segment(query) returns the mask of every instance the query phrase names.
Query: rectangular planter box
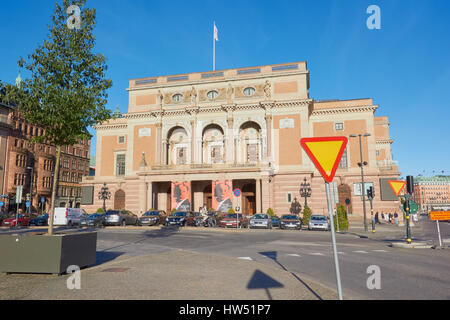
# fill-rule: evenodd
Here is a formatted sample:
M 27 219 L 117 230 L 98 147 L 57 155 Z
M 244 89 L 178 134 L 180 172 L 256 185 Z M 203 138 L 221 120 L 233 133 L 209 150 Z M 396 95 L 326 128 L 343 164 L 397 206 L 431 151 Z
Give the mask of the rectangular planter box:
M 32 273 L 61 274 L 66 272 L 68 266 L 75 265 L 82 268 L 96 263 L 96 254 L 97 232 L 79 232 L 81 233 L 61 234 L 56 234 L 51 236 L 39 235 L 0 235 L 0 272 L 15 273 Z

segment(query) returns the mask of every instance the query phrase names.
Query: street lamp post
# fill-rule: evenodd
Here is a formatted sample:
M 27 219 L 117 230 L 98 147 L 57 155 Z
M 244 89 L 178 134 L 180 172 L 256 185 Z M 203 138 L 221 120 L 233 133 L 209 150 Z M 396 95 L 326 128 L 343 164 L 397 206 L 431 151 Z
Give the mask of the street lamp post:
M 368 230 L 366 215 L 366 210 L 365 195 L 364 174 L 363 167 L 368 164 L 366 161 L 363 161 L 362 150 L 362 136 L 366 137 L 370 136 L 369 132 L 364 134 L 360 134 L 356 135 L 357 134 L 351 134 L 350 137 L 353 138 L 359 136 L 360 156 L 360 161 L 358 165 L 361 169 L 362 190 L 363 207 L 364 223 L 364 228 L 367 233 Z
M 28 213 L 32 212 L 31 211 L 33 200 L 33 179 L 34 167 L 27 167 L 28 170 L 31 170 L 30 181 L 30 193 L 29 191 L 30 197 L 30 203 L 28 209 Z
M 107 187 L 105 182 L 103 186 L 101 189 L 98 194 L 98 198 L 99 200 L 103 200 L 103 209 L 105 213 L 106 211 L 106 206 L 105 202 L 111 198 L 111 192 L 108 191 L 108 187 Z
M 312 189 L 311 191 L 310 185 L 311 184 L 307 183 L 307 179 L 305 178 L 304 177 L 304 182 L 300 184 L 300 196 L 305 198 L 305 209 L 307 206 L 307 198 L 310 197 L 311 197 Z

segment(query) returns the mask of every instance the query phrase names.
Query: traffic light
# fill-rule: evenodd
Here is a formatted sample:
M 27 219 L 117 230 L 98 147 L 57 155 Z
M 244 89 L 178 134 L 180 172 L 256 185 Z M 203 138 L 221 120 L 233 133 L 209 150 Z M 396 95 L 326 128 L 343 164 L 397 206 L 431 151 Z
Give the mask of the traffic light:
M 374 197 L 374 191 L 372 186 L 371 185 L 367 191 L 367 195 L 369 199 L 373 199 Z
M 413 176 L 407 176 L 406 179 L 406 187 L 407 193 L 411 194 L 411 196 L 414 192 L 414 181 Z

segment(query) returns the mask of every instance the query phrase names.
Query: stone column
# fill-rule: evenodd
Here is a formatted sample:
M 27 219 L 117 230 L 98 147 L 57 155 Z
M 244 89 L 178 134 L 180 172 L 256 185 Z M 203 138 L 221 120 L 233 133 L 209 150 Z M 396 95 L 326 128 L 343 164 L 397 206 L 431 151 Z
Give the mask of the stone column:
M 262 197 L 261 190 L 261 179 L 257 178 L 259 179 L 256 179 L 256 213 L 260 213 L 262 212 L 261 201 Z
M 192 120 L 191 121 L 191 150 L 190 152 L 191 158 L 190 160 L 191 164 L 195 163 L 196 159 L 195 158 L 195 145 L 196 133 L 195 135 L 196 129 L 196 121 Z
M 167 140 L 165 139 L 163 139 L 162 144 L 162 164 L 165 165 L 167 164 Z
M 233 123 L 234 122 L 233 118 L 228 118 L 227 121 L 228 127 L 226 145 L 226 157 L 225 161 L 228 163 L 232 163 L 234 161 L 233 157 L 235 150 L 234 144 Z
M 156 126 L 157 130 L 156 131 L 156 164 L 161 165 L 162 163 L 162 139 L 161 135 L 162 125 L 161 123 L 157 123 Z
M 147 211 L 153 208 L 153 197 L 152 186 L 152 182 L 146 182 L 146 196 L 147 200 L 146 203 L 146 211 Z
M 267 177 L 263 177 L 261 181 L 262 181 L 261 190 L 262 198 L 262 212 L 265 213 L 266 213 L 268 208 L 272 207 L 273 210 L 273 205 L 270 200 L 271 199 L 270 180 L 268 176 Z
M 267 136 L 266 141 L 267 145 L 266 150 L 267 152 L 266 156 L 267 158 L 271 158 L 272 154 L 272 141 L 271 137 L 272 129 L 272 115 L 266 115 L 265 120 L 266 118 L 266 130 Z

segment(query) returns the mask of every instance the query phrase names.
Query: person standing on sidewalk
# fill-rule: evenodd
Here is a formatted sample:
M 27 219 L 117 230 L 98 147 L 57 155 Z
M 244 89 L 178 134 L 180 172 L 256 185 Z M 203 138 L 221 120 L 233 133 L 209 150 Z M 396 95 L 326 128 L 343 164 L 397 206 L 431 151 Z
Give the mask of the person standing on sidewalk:
M 380 213 L 376 212 L 375 217 L 375 222 L 376 224 L 380 224 L 379 218 L 379 214 Z
M 389 217 L 388 215 L 389 220 L 388 220 L 390 225 L 391 223 L 392 225 L 392 213 L 389 213 Z
M 399 223 L 398 219 L 398 215 L 397 212 L 394 213 L 394 217 L 395 225 L 397 225 L 397 227 Z
M 385 221 L 385 216 L 383 212 L 381 212 L 381 218 L 384 223 Z

